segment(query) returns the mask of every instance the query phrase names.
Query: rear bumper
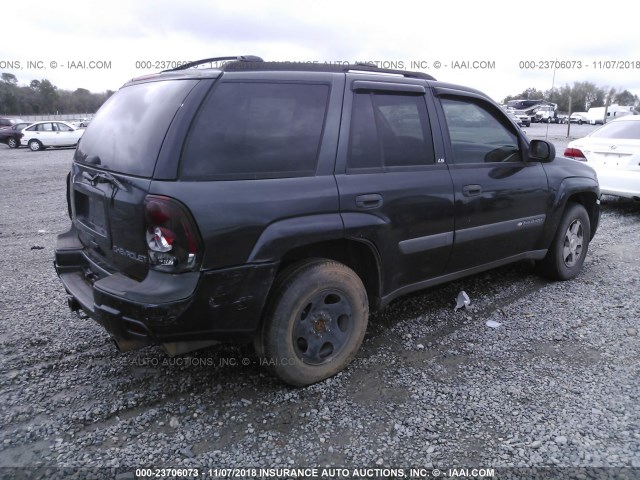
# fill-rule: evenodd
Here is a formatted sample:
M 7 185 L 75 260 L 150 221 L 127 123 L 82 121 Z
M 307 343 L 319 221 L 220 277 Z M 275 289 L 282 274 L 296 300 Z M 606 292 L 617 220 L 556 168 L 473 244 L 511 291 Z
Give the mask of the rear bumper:
M 629 198 L 640 199 L 640 171 L 633 171 L 620 169 L 600 168 L 589 163 L 596 171 L 600 187 L 601 194 L 619 196 Z
M 276 271 L 275 264 L 258 264 L 213 271 L 170 274 L 150 270 L 142 281 L 137 281 L 118 273 L 109 273 L 84 250 L 73 229 L 58 237 L 55 254 L 55 269 L 69 295 L 69 306 L 73 309 L 80 309 L 104 327 L 124 351 L 152 344 L 161 344 L 171 353 L 177 354 L 218 341 L 249 341 L 258 327 L 264 305 Z

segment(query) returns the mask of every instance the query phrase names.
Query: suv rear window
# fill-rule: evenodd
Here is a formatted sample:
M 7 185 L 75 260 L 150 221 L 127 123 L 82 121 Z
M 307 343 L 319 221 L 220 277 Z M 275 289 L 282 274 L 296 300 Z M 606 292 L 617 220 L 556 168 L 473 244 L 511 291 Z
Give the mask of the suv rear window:
M 324 84 L 227 82 L 219 85 L 207 99 L 194 124 L 185 147 L 181 165 L 181 178 L 214 179 L 243 179 L 305 176 L 314 175 L 330 87 Z
M 97 113 L 81 139 L 74 160 L 108 170 L 143 177 L 152 177 L 160 148 L 171 121 L 187 95 L 198 80 L 174 80 L 143 83 L 124 87 L 107 100 Z

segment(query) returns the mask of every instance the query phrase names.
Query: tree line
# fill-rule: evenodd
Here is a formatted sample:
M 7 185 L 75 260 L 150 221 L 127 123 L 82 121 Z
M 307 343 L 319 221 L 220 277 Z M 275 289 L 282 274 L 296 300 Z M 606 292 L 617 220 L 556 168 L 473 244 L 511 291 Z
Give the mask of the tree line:
M 100 107 L 114 92 L 109 90 L 103 93 L 92 93 L 87 89 L 79 88 L 74 91 L 59 89 L 46 79 L 38 80 L 32 80 L 28 86 L 19 86 L 15 75 L 8 73 L 2 73 L 0 80 L 0 114 L 17 116 L 22 115 L 55 114 L 95 113 Z
M 623 106 L 634 106 L 636 112 L 640 113 L 640 98 L 627 90 L 605 87 L 599 87 L 592 83 L 586 81 L 584 82 L 574 82 L 573 86 L 565 85 L 561 87 L 555 87 L 544 92 L 533 88 L 528 88 L 519 94 L 505 97 L 503 104 L 510 100 L 521 99 L 541 99 L 554 103 L 558 105 L 558 111 L 565 112 L 573 112 L 588 111 L 589 108 L 596 107 L 601 107 L 609 105 L 616 104 Z
M 15 75 L 2 72 L 0 80 L 0 115 L 70 114 L 79 113 L 95 113 L 100 107 L 114 92 L 110 90 L 102 93 L 93 93 L 83 88 L 79 88 L 74 91 L 59 89 L 46 79 L 32 80 L 28 86 L 19 86 Z M 516 99 L 542 99 L 557 104 L 560 112 L 586 111 L 590 108 L 615 104 L 635 107 L 636 112 L 640 113 L 640 98 L 627 90 L 597 86 L 590 82 L 585 81 L 553 88 L 545 91 L 529 88 L 518 94 L 505 97 L 502 103 Z

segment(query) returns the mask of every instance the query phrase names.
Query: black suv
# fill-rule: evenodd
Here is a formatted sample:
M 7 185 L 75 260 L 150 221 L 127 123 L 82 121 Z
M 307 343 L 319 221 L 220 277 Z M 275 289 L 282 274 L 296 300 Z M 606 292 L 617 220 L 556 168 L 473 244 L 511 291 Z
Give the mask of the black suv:
M 69 295 L 69 308 L 83 311 L 105 327 L 122 351 L 159 343 L 173 356 L 221 341 L 251 341 L 274 374 L 291 385 L 308 385 L 338 373 L 351 361 L 363 340 L 370 310 L 380 309 L 400 295 L 519 260 L 537 260 L 544 275 L 569 280 L 579 273 L 599 220 L 599 186 L 594 171 L 583 163 L 555 156 L 555 148 L 544 140 L 529 140 L 499 105 L 477 90 L 440 82 L 423 73 L 379 69 L 369 65 L 336 66 L 266 62 L 256 57 L 238 57 L 219 68 L 190 68 L 216 59 L 209 59 L 129 81 L 101 107 L 80 141 L 68 179 L 68 202 L 72 228 L 58 237 L 54 265 Z

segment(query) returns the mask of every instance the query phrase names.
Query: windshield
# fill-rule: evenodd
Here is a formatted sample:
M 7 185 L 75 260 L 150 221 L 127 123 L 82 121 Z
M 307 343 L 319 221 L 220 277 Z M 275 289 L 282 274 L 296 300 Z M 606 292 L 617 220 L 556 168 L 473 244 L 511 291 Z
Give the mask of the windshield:
M 640 121 L 616 121 L 605 125 L 591 134 L 591 137 L 596 138 L 623 139 L 629 139 L 640 140 Z
M 196 84 L 198 80 L 173 80 L 144 83 L 124 87 L 109 98 L 96 114 L 82 137 L 74 158 L 76 162 L 92 165 L 106 170 L 138 176 L 148 177 L 152 176 L 159 151 L 168 128 L 175 114 L 189 92 Z

